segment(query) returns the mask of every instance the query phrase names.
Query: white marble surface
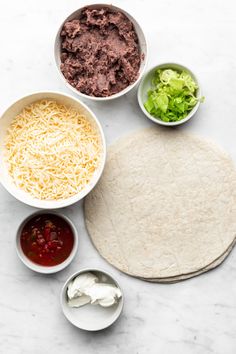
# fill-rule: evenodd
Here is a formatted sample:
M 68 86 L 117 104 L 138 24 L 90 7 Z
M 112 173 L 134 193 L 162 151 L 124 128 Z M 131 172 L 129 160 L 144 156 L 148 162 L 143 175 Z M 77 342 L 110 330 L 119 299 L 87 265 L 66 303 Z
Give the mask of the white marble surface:
M 91 244 L 84 227 L 81 203 L 63 210 L 77 225 L 80 237 L 79 250 L 76 259 L 66 270 L 52 276 L 42 276 L 28 270 L 17 258 L 14 243 L 15 232 L 20 220 L 35 210 L 15 200 L 0 186 L 0 278 L 1 282 L 0 301 L 0 354 L 41 354 L 45 352 L 56 354 L 72 353 L 96 354 L 180 354 L 232 354 L 236 352 L 236 249 L 219 268 L 205 275 L 174 285 L 149 284 L 129 277 L 118 272 L 103 261 Z M 150 46 L 149 66 L 166 61 L 174 61 L 188 65 L 198 75 L 206 101 L 195 118 L 181 129 L 208 136 L 220 144 L 236 159 L 235 137 L 236 133 L 236 45 L 235 41 L 236 27 L 235 14 L 236 6 L 234 1 L 210 0 L 160 0 L 156 1 L 132 0 L 126 1 L 115 1 L 117 5 L 126 8 L 140 21 L 146 33 Z M 53 59 L 53 40 L 58 27 L 66 15 L 81 5 L 81 1 L 56 1 L 9 0 L 1 2 L 0 21 L 0 45 L 1 49 L 0 64 L 1 77 L 0 82 L 0 108 L 2 112 L 17 98 L 30 92 L 50 89 L 69 93 L 58 76 Z M 125 306 L 122 318 L 111 328 L 99 333 L 88 333 L 75 329 L 62 315 L 59 302 L 59 293 L 63 283 L 71 273 L 81 268 L 92 266 L 102 267 L 112 272 L 121 283 L 125 293 Z M 108 144 L 119 136 L 150 124 L 139 110 L 136 100 L 136 92 L 108 104 L 89 103 L 91 107 L 98 116 L 104 129 Z

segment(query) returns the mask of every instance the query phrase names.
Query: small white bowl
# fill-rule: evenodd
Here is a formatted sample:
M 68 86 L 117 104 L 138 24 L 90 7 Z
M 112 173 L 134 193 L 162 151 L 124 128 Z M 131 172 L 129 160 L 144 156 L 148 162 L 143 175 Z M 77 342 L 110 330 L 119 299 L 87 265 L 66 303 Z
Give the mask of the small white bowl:
M 141 27 L 137 21 L 126 11 L 120 8 L 110 4 L 90 4 L 81 8 L 80 8 L 71 14 L 64 20 L 57 33 L 54 46 L 54 55 L 57 69 L 61 78 L 66 85 L 68 87 L 75 93 L 81 97 L 95 101 L 106 101 L 114 99 L 119 97 L 127 93 L 138 84 L 145 70 L 147 62 L 148 54 L 147 42 L 145 36 Z M 78 18 L 78 17 L 84 8 L 90 8 L 99 9 L 103 7 L 106 7 L 116 11 L 122 12 L 133 24 L 138 37 L 140 47 L 141 57 L 141 61 L 138 78 L 135 82 L 123 90 L 113 95 L 106 97 L 100 97 L 90 96 L 82 93 L 68 83 L 61 71 L 60 67 L 61 61 L 60 57 L 61 53 L 61 39 L 60 34 L 65 22 Z
M 75 273 L 68 278 L 63 287 L 61 293 L 61 304 L 62 310 L 66 318 L 75 326 L 81 329 L 89 331 L 98 331 L 106 328 L 113 324 L 117 320 L 120 315 L 122 311 L 124 302 L 123 293 L 117 281 L 110 274 L 105 271 L 99 269 L 91 268 L 93 269 L 87 268 L 89 269 L 83 269 Z M 105 281 L 110 282 L 108 283 L 113 284 L 119 288 L 122 294 L 122 296 L 117 303 L 110 307 L 103 307 L 98 305 L 94 305 L 88 304 L 83 306 L 79 308 L 73 308 L 68 306 L 67 299 L 67 289 L 70 282 L 77 276 L 86 272 L 91 272 L 98 275 L 99 277 L 103 276 Z
M 174 126 L 182 124 L 191 119 L 197 111 L 201 102 L 199 100 L 193 108 L 185 118 L 179 121 L 173 122 L 166 122 L 160 119 L 153 116 L 145 109 L 144 104 L 148 98 L 147 93 L 151 86 L 151 81 L 153 77 L 156 70 L 159 69 L 171 69 L 185 71 L 190 74 L 194 81 L 197 83 L 198 87 L 196 94 L 196 97 L 199 98 L 201 97 L 201 91 L 198 80 L 191 70 L 184 66 L 176 63 L 165 63 L 156 66 L 149 70 L 143 77 L 140 83 L 137 94 L 139 106 L 147 118 L 158 124 L 166 126 Z
M 0 180 L 5 189 L 17 199 L 24 203 L 37 208 L 44 209 L 55 209 L 68 206 L 77 202 L 86 196 L 94 187 L 100 178 L 104 168 L 106 156 L 106 146 L 104 134 L 101 125 L 93 112 L 81 101 L 69 95 L 63 94 L 59 92 L 39 92 L 31 94 L 20 99 L 14 103 L 5 111 L 0 119 Z M 60 103 L 73 107 L 86 116 L 86 117 L 97 131 L 100 137 L 101 147 L 101 159 L 99 167 L 95 172 L 91 180 L 83 190 L 77 194 L 69 198 L 61 200 L 41 200 L 35 198 L 28 193 L 18 188 L 14 183 L 12 178 L 9 174 L 6 162 L 4 158 L 4 142 L 7 131 L 12 121 L 22 110 L 25 106 L 42 99 L 53 99 Z
M 30 269 L 36 272 L 46 274 L 51 274 L 60 271 L 68 266 L 72 261 L 76 254 L 78 247 L 78 234 L 75 226 L 71 220 L 66 216 L 56 211 L 46 210 L 41 210 L 30 215 L 22 221 L 17 230 L 16 235 L 16 248 L 17 254 L 23 263 Z M 28 258 L 26 256 L 23 252 L 20 242 L 20 238 L 22 230 L 27 222 L 36 216 L 43 214 L 51 214 L 59 216 L 67 222 L 71 228 L 74 238 L 74 242 L 72 250 L 68 258 L 63 262 L 57 265 L 53 266 L 44 266 L 37 264 L 33 262 Z

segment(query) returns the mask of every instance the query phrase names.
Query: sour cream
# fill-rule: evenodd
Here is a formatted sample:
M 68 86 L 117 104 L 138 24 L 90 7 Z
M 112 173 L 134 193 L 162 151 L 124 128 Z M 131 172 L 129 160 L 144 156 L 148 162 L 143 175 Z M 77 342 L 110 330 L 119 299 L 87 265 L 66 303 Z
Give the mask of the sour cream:
M 94 305 L 98 304 L 103 307 L 109 307 L 116 303 L 122 295 L 120 289 L 113 284 L 110 284 L 105 282 L 101 282 L 99 278 L 91 272 L 87 272 L 79 275 L 69 283 L 67 291 L 68 301 L 68 305 L 71 307 L 80 307 L 89 303 L 94 304 Z

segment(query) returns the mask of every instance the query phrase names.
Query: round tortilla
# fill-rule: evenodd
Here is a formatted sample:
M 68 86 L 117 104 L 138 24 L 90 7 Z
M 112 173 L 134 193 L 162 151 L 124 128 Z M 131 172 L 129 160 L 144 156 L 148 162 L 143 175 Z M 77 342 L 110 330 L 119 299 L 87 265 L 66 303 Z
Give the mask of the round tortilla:
M 102 256 L 115 267 L 124 272 L 137 277 L 155 279 L 184 276 L 202 270 L 212 264 L 223 255 L 234 241 L 236 232 L 236 174 L 233 162 L 224 152 L 213 144 L 199 138 L 175 130 L 150 128 L 122 139 L 114 144 L 109 152 L 106 166 L 102 177 L 93 191 L 85 199 L 85 219 L 88 231 L 94 244 Z
M 178 282 L 192 278 L 209 271 L 212 270 L 220 265 L 227 257 L 230 253 L 234 247 L 236 242 L 236 238 L 233 242 L 225 252 L 216 260 L 204 268 L 198 271 L 174 277 L 160 278 L 143 278 L 139 277 L 139 279 L 150 282 L 157 283 L 167 283 L 169 284 Z

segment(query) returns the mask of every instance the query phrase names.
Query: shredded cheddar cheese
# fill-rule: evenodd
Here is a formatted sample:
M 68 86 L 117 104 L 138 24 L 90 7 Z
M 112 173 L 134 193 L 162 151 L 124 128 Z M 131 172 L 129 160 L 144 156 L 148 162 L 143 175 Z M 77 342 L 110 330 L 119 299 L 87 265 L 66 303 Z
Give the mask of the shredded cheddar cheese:
M 97 131 L 85 117 L 73 108 L 62 105 L 52 100 L 42 100 L 33 103 L 23 109 L 21 113 L 15 117 L 8 131 L 5 144 L 6 148 L 6 161 L 8 165 L 9 173 L 17 187 L 29 193 L 35 198 L 43 200 L 56 200 L 69 198 L 84 189 L 91 179 L 100 162 L 101 144 L 99 135 Z

